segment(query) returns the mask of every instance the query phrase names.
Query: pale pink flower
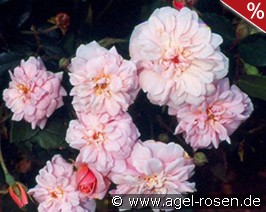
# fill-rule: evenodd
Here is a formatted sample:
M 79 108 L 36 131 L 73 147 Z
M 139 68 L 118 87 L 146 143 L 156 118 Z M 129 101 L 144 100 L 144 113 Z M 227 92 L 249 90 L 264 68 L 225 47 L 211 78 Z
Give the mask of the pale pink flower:
M 119 186 L 114 190 L 110 191 L 111 194 L 183 194 L 195 191 L 195 184 L 187 181 L 192 176 L 194 168 L 194 164 L 192 164 L 192 160 L 183 149 L 180 145 L 173 143 L 166 144 L 161 142 L 156 142 L 152 140 L 150 140 L 143 142 L 137 142 L 134 146 L 130 157 L 126 160 L 127 164 L 127 169 L 122 173 L 115 173 L 111 172 L 109 176 L 112 181 Z
M 108 178 L 104 175 L 96 170 L 94 164 L 87 164 L 86 162 L 82 161 L 78 158 L 77 158 L 75 162 L 75 166 L 77 167 L 77 175 L 76 180 L 77 188 L 80 192 L 81 197 L 84 197 L 92 199 L 103 199 L 108 190 L 111 183 L 110 182 Z
M 56 211 L 61 212 L 70 212 L 68 211 L 78 212 L 95 211 L 95 205 L 92 201 L 89 205 L 88 203 L 89 199 L 84 197 L 81 198 L 82 195 L 80 193 L 77 189 L 76 180 L 76 174 L 73 169 L 75 169 L 73 165 L 68 163 L 59 155 L 55 155 L 51 161 L 47 161 L 46 166 L 39 171 L 39 174 L 36 178 L 37 185 L 33 188 L 28 191 L 28 194 L 32 195 L 35 200 L 39 203 L 38 210 L 40 212 L 52 212 Z M 88 206 L 92 206 L 91 210 L 88 210 Z
M 34 130 L 37 125 L 42 129 L 44 128 L 48 118 L 52 115 L 54 111 L 63 105 L 62 97 L 67 95 L 65 89 L 61 86 L 61 82 L 63 74 L 62 72 L 58 73 L 54 73 L 47 71 L 41 59 L 42 58 L 38 58 L 31 57 L 26 61 L 22 60 L 20 65 L 14 69 L 14 74 L 10 73 L 11 78 L 12 80 L 9 84 L 9 88 L 5 89 L 3 93 L 3 98 L 6 103 L 6 106 L 11 109 L 13 113 L 12 120 L 19 121 L 23 119 L 31 124 L 31 125 Z
M 119 171 L 122 171 L 125 166 L 125 159 L 130 155 L 132 147 L 135 142 L 139 136 L 138 130 L 134 124 L 130 115 L 126 113 L 122 113 L 113 117 L 106 113 L 101 115 L 87 114 L 79 114 L 79 120 L 72 120 L 69 125 L 66 136 L 66 140 L 72 148 L 79 149 L 81 153 L 77 156 L 82 162 L 93 163 L 98 171 L 105 173 L 110 171 L 111 169 Z
M 188 143 L 195 149 L 213 147 L 218 148 L 219 143 L 225 139 L 230 144 L 230 140 L 229 136 L 239 127 L 239 125 L 249 117 L 253 110 L 253 106 L 251 101 L 247 95 L 240 90 L 236 85 L 232 85 L 230 89 L 229 80 L 226 78 L 217 82 L 216 92 L 211 95 L 206 96 L 205 100 L 198 106 L 186 104 L 181 107 L 176 109 L 172 108 L 169 109 L 170 114 L 177 114 L 177 118 L 179 123 L 176 129 L 175 133 L 183 133 L 186 141 Z
M 222 42 L 222 37 L 211 32 L 210 28 L 203 23 L 198 17 L 197 13 L 185 7 L 179 11 L 169 7 L 164 7 L 156 10 L 147 21 L 135 27 L 130 39 L 130 55 L 132 60 L 136 62 L 139 69 L 139 80 L 140 86 L 146 94 L 152 103 L 160 105 L 168 104 L 178 106 L 185 102 L 193 104 L 198 104 L 203 101 L 205 95 L 214 91 L 213 82 L 224 77 L 228 71 L 228 60 L 220 51 L 219 46 Z
M 102 113 L 106 112 L 113 116 L 117 115 L 120 111 L 127 111 L 129 105 L 133 103 L 139 90 L 137 72 L 135 64 L 132 62 L 124 59 L 119 55 L 114 47 L 109 50 L 99 46 L 99 44 L 94 41 L 86 45 L 81 45 L 77 50 L 76 57 L 72 59 L 71 64 L 69 68 L 72 73 L 69 74 L 71 83 L 74 87 L 70 94 L 74 97 L 72 102 L 74 107 L 77 112 L 83 112 L 87 113 L 91 112 L 96 113 Z

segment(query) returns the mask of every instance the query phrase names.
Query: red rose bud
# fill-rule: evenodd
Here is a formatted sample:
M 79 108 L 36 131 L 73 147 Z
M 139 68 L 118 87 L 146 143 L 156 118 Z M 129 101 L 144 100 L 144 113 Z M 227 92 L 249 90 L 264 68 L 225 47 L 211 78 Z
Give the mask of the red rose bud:
M 53 17 L 47 21 L 49 22 L 56 25 L 62 32 L 64 34 L 66 33 L 70 24 L 70 17 L 65 13 L 60 13 L 58 14 L 54 17 Z
M 77 187 L 80 192 L 84 193 L 89 195 L 93 193 L 96 187 L 97 180 L 93 172 L 89 169 L 87 165 L 82 165 L 78 168 L 77 173 Z
M 183 0 L 173 0 L 172 4 L 174 8 L 178 9 L 176 10 L 181 10 L 185 5 L 185 4 Z
M 27 195 L 25 186 L 24 186 L 20 183 L 17 182 L 15 183 L 11 186 L 9 188 L 9 193 L 14 202 L 18 205 L 19 208 L 21 208 L 28 204 L 28 197 Z

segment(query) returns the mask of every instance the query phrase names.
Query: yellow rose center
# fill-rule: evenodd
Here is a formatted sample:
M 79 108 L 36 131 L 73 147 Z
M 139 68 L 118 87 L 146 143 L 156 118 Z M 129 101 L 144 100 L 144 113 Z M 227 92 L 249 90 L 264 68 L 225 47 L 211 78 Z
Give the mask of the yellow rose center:
M 17 87 L 19 91 L 20 92 L 26 94 L 30 91 L 29 90 L 24 84 L 18 84 Z
M 51 192 L 50 193 L 51 197 L 55 199 L 62 198 L 64 194 L 64 192 L 62 188 L 61 187 L 57 187 L 56 189 Z
M 110 95 L 108 87 L 110 83 L 110 79 L 109 76 L 103 76 L 101 77 L 95 78 L 94 81 L 96 84 L 95 88 L 95 92 L 97 95 L 106 94 L 107 94 L 108 97 Z

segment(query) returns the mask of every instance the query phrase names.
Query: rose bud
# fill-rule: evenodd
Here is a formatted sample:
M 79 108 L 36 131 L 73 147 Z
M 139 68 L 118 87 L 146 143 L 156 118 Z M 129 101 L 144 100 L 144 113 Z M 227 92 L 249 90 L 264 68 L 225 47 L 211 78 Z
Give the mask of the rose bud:
M 56 25 L 61 31 L 64 35 L 66 33 L 70 24 L 70 17 L 65 13 L 60 13 L 58 14 L 54 17 L 51 18 L 47 21 L 49 22 Z
M 79 191 L 88 195 L 91 195 L 95 190 L 97 182 L 97 179 L 93 172 L 85 165 L 82 165 L 78 168 L 77 173 L 77 186 Z
M 174 8 L 176 8 L 178 10 L 182 9 L 185 5 L 184 1 L 182 0 L 173 0 L 172 4 Z
M 15 183 L 9 187 L 9 193 L 14 202 L 18 205 L 19 208 L 21 208 L 28 204 L 28 199 L 25 186 L 18 182 Z

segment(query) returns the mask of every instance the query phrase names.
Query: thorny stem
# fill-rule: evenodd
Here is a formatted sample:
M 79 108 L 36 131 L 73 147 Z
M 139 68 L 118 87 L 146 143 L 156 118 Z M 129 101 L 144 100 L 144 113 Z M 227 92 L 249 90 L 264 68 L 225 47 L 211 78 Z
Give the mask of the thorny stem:
M 235 39 L 237 40 L 233 41 L 229 49 L 228 49 L 230 53 L 237 45 L 238 45 L 240 41 L 238 40 L 240 39 Z
M 58 28 L 58 27 L 59 26 L 55 25 L 53 26 L 41 31 L 37 31 L 35 26 L 32 26 L 32 31 L 23 31 L 20 33 L 27 35 L 33 35 L 37 33 L 38 35 L 41 34 L 45 34 L 54 30 Z M 33 29 L 34 27 L 35 31 Z
M 1 142 L 1 135 L 0 137 L 0 163 L 3 171 L 5 175 L 5 180 L 8 185 L 11 185 L 15 183 L 15 181 L 12 175 L 10 175 L 6 166 L 4 160 L 2 153 Z
M 37 43 L 37 49 L 35 54 L 38 55 L 38 54 L 42 47 L 41 46 L 40 37 L 39 39 L 38 33 L 35 26 L 32 26 L 31 29 L 35 38 L 35 39 Z
M 169 132 L 172 134 L 174 134 L 173 130 L 165 123 L 164 122 L 161 116 L 157 115 L 156 118 L 156 119 L 160 124 L 162 126 Z
M 45 34 L 54 30 L 58 28 L 58 26 L 56 25 L 53 26 L 41 31 L 37 31 L 35 26 L 33 24 L 31 27 L 31 31 L 22 31 L 22 34 L 31 35 L 33 35 L 37 43 L 37 49 L 35 54 L 36 54 L 37 56 L 40 51 L 42 47 L 41 44 L 39 36 L 41 34 Z

